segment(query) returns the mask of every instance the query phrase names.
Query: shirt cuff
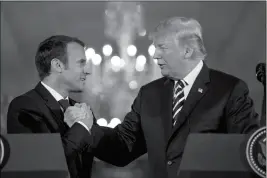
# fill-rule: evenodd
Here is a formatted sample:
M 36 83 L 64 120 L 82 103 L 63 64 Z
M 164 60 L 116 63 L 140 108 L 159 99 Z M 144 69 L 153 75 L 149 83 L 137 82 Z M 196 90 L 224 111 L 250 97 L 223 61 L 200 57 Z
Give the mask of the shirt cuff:
M 81 121 L 77 121 L 77 123 L 81 124 L 84 128 L 85 126 L 85 128 L 90 134 L 90 131 L 88 127 L 82 122 Z

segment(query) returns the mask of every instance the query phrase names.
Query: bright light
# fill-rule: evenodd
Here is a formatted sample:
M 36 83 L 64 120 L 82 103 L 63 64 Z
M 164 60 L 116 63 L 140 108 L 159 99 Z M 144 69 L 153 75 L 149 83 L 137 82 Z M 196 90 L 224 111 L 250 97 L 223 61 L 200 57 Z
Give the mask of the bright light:
M 119 56 L 113 56 L 111 59 L 111 64 L 115 67 L 119 67 L 121 64 L 121 60 Z
M 108 125 L 108 127 L 113 128 L 114 128 L 119 124 L 121 123 L 120 119 L 116 118 L 113 118 Z
M 98 54 L 95 54 L 92 59 L 93 64 L 96 65 L 100 65 L 101 61 L 102 61 L 102 57 Z
M 137 89 L 138 85 L 136 81 L 134 80 L 130 82 L 129 83 L 129 88 L 133 90 L 136 89 Z
M 136 62 L 135 69 L 140 72 L 144 70 L 144 67 L 146 63 L 146 57 L 142 55 L 140 55 L 136 58 Z
M 88 48 L 88 50 L 87 48 L 85 52 L 86 58 L 88 60 L 92 59 L 95 54 L 95 50 L 92 48 Z
M 108 44 L 106 45 L 104 45 L 102 51 L 105 56 L 110 56 L 111 55 L 113 50 L 112 51 L 112 47 Z
M 120 61 L 120 66 L 122 69 L 125 65 L 126 64 L 124 59 L 121 58 Z
M 151 44 L 148 49 L 148 52 L 150 56 L 153 56 L 155 52 L 155 46 L 152 44 Z
M 136 63 L 139 65 L 145 65 L 146 63 L 146 57 L 143 55 L 139 55 L 136 59 Z
M 155 64 L 159 63 L 158 62 L 158 60 L 157 59 L 153 59 Z
M 129 56 L 135 56 L 136 52 L 137 54 L 137 49 L 134 45 L 130 45 L 129 47 L 128 45 L 127 52 Z
M 103 118 L 101 118 L 97 120 L 97 124 L 101 126 L 107 126 L 108 124 L 107 125 L 107 120 Z
M 144 69 L 144 65 L 140 65 L 136 64 L 135 68 L 138 72 L 142 72 Z

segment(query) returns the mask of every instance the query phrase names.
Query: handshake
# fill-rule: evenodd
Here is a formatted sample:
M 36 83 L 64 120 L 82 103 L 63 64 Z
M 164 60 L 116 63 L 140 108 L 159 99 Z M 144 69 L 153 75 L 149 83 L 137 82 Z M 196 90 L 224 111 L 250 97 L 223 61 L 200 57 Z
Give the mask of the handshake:
M 87 128 L 89 132 L 91 128 L 93 123 L 93 114 L 90 108 L 90 106 L 88 106 L 84 103 L 77 103 L 73 106 L 69 106 L 66 110 L 64 114 L 64 122 L 70 127 L 72 127 L 73 124 L 77 122 L 87 127 Z

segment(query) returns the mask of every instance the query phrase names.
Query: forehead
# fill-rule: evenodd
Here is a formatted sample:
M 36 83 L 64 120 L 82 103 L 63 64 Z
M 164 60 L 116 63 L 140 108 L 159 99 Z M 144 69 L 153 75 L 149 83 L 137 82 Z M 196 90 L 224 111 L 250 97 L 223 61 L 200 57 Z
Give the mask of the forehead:
M 77 57 L 84 58 L 85 56 L 85 52 L 84 47 L 79 44 L 75 42 L 70 42 L 72 43 L 68 43 L 67 46 L 67 53 L 69 57 Z

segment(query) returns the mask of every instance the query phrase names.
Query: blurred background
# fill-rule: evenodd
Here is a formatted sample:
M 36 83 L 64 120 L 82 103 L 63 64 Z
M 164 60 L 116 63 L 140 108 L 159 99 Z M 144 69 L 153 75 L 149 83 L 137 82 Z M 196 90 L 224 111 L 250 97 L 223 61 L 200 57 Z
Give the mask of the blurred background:
M 46 38 L 53 35 L 60 34 L 78 37 L 87 44 L 86 56 L 93 65 L 93 72 L 86 84 L 86 90 L 83 94 L 71 96 L 76 100 L 88 103 L 93 109 L 94 113 L 98 120 L 98 124 L 110 127 L 114 127 L 121 122 L 128 111 L 141 86 L 161 76 L 158 66 L 151 56 L 153 55 L 154 47 L 148 37 L 149 32 L 162 20 L 172 16 L 182 16 L 195 18 L 202 25 L 204 42 L 208 55 L 206 62 L 209 67 L 214 68 L 241 78 L 249 85 L 250 95 L 254 101 L 256 110 L 260 115 L 263 96 L 263 85 L 257 81 L 255 74 L 255 68 L 257 64 L 266 60 L 266 2 L 163 2 L 107 2 L 1 2 L 1 133 L 6 133 L 6 114 L 9 103 L 15 97 L 33 88 L 39 80 L 34 62 L 34 57 L 39 43 Z M 94 167 L 93 177 L 126 178 L 136 177 L 141 178 L 146 177 L 147 172 L 146 155 L 124 168 L 117 168 L 96 159 Z

